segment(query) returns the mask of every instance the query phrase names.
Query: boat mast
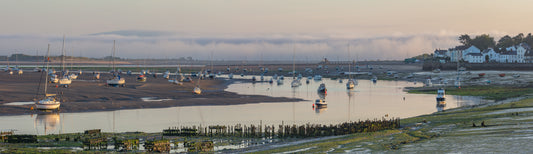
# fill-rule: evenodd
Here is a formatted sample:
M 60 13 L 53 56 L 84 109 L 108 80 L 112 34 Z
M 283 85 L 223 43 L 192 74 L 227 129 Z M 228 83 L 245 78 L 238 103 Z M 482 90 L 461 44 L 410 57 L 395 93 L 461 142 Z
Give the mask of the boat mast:
M 45 96 L 46 96 L 47 88 L 48 79 L 49 67 L 49 57 L 50 51 L 49 53 L 50 45 L 51 44 L 48 44 L 47 55 L 45 59 L 46 63 L 46 72 L 44 91 Z
M 293 43 L 293 69 L 292 73 L 293 75 L 293 79 L 295 79 L 295 46 Z
M 349 79 L 351 79 L 351 65 L 353 61 L 351 60 L 350 53 L 350 44 L 348 44 L 348 51 L 349 65 Z
M 115 55 L 115 39 L 113 42 L 113 46 L 112 51 L 113 49 L 112 58 L 113 62 L 112 60 L 113 73 L 117 72 L 115 70 L 115 57 L 114 59 Z
M 65 43 L 65 34 L 63 37 L 62 47 L 61 51 L 62 49 L 62 59 L 61 64 L 62 62 L 62 68 L 63 72 L 62 72 L 64 75 L 65 71 L 65 67 L 64 63 L 65 59 L 65 49 L 64 51 Z

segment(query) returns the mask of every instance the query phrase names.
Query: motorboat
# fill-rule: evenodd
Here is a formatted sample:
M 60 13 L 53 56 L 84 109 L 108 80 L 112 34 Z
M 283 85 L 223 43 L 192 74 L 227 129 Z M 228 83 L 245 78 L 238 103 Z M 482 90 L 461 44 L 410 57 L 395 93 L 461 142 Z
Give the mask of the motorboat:
M 445 90 L 443 88 L 439 88 L 437 91 L 437 95 L 436 100 L 437 102 L 444 101 L 445 101 Z
M 291 87 L 297 87 L 301 85 L 301 83 L 299 79 L 294 79 L 291 83 Z

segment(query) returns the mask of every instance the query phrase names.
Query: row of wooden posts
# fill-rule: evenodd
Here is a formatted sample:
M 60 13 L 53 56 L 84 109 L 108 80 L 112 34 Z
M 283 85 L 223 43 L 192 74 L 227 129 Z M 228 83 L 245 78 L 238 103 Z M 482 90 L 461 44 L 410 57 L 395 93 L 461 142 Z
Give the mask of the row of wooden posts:
M 209 137 L 220 136 L 249 137 L 276 137 L 280 138 L 293 137 L 313 137 L 322 136 L 341 135 L 365 132 L 373 132 L 388 129 L 400 128 L 400 118 L 394 118 L 392 119 L 380 119 L 349 122 L 333 125 L 310 124 L 298 125 L 278 125 L 277 127 L 273 125 L 270 126 L 266 125 L 244 125 L 238 124 L 233 126 L 215 125 L 204 127 L 200 126 L 184 127 L 173 127 L 163 130 L 163 136 L 205 136 Z

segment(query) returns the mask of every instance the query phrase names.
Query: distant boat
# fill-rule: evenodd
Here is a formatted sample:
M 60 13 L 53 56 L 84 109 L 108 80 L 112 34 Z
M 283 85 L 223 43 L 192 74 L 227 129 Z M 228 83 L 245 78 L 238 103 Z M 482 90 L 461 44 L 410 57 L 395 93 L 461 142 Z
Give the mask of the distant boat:
M 165 79 L 169 79 L 170 76 L 170 72 L 167 70 L 168 71 L 164 72 L 163 77 Z
M 21 69 L 18 70 L 18 75 L 22 75 L 23 74 L 23 70 Z
M 193 93 L 198 94 L 198 95 L 201 94 L 202 91 L 198 85 L 197 88 L 196 86 L 193 90 Z
M 269 81 L 270 85 L 271 84 L 273 83 L 273 79 L 271 78 Z
M 252 76 L 252 81 L 256 81 L 256 77 L 254 76 Z
M 62 72 L 62 76 L 59 80 L 59 84 L 63 86 L 67 87 L 72 83 L 72 79 L 70 77 L 69 79 L 68 70 L 65 69 L 65 61 L 66 53 L 64 48 L 65 44 L 65 36 L 63 37 L 62 54 L 62 58 L 61 63 L 63 72 L 62 70 L 61 74 Z
M 308 79 L 306 79 L 306 84 L 309 84 L 310 82 L 310 80 Z
M 377 78 L 375 75 L 371 80 L 373 83 L 376 83 L 378 79 Z
M 500 77 L 505 77 L 506 74 L 504 73 L 498 74 Z
M 483 73 L 479 73 L 478 76 L 481 77 L 485 76 L 487 74 Z
M 291 87 L 299 87 L 301 84 L 300 80 L 298 79 L 294 79 L 291 83 Z
M 94 79 L 100 79 L 100 73 L 94 73 Z
M 233 79 L 233 73 L 230 73 L 228 76 L 229 79 Z
M 427 79 L 425 83 L 425 86 L 429 86 L 427 87 L 432 86 L 432 83 L 431 79 Z
M 283 85 L 283 80 L 279 79 L 277 81 L 277 85 Z
M 349 79 L 347 83 L 346 84 L 347 89 L 352 89 L 357 85 L 357 81 L 354 79 Z
M 513 77 L 518 78 L 520 77 L 520 74 L 514 74 Z
M 315 101 L 315 105 L 318 107 L 326 107 L 327 106 L 327 102 L 323 99 L 316 99 Z
M 43 110 L 52 110 L 59 109 L 61 102 L 57 99 L 55 94 L 47 94 L 47 85 L 48 75 L 45 75 L 44 95 L 44 98 L 36 102 L 35 101 L 35 105 L 36 109 Z M 47 58 L 48 60 L 49 58 L 49 53 L 50 45 L 48 45 Z M 49 62 L 46 62 L 46 67 L 48 71 Z M 44 73 L 43 71 L 42 73 Z
M 280 80 L 284 80 L 284 76 L 282 74 L 279 78 Z
M 327 90 L 324 83 L 321 83 L 317 90 L 319 93 L 325 93 L 323 94 L 327 93 Z
M 144 74 L 142 74 L 138 76 L 137 79 L 138 82 L 146 82 L 147 78 Z
M 261 74 L 260 79 L 260 81 L 264 81 L 264 74 Z
M 113 52 L 112 56 L 113 64 L 113 78 L 112 78 L 108 80 L 107 79 L 107 84 L 111 86 L 124 86 L 125 82 L 125 79 L 120 77 L 120 75 L 117 75 L 115 69 L 115 42 L 114 40 L 113 47 Z
M 439 69 L 435 69 L 434 68 L 433 73 L 440 73 L 442 71 Z
M 437 94 L 436 101 L 440 102 L 441 101 L 445 101 L 445 90 L 443 88 L 439 88 L 437 91 Z

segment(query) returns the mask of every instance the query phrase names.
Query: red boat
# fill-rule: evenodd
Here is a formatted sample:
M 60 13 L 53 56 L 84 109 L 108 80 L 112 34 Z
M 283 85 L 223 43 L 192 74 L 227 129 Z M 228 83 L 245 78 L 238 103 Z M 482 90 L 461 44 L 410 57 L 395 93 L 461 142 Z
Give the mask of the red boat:
M 503 77 L 507 74 L 501 73 L 503 74 L 499 74 L 500 77 Z
M 482 77 L 486 74 L 484 73 L 479 73 L 478 76 L 480 77 Z

